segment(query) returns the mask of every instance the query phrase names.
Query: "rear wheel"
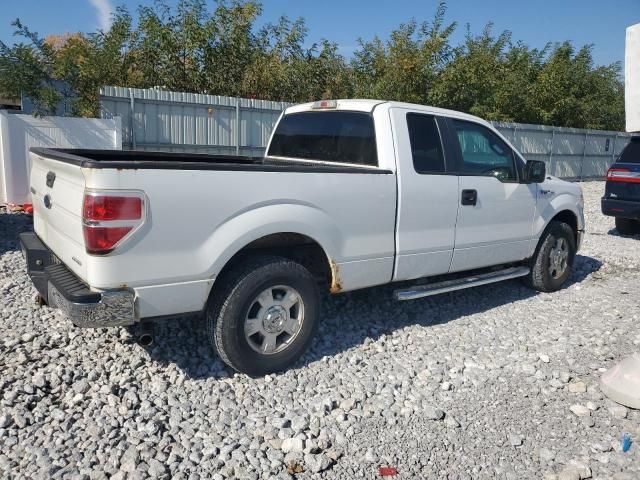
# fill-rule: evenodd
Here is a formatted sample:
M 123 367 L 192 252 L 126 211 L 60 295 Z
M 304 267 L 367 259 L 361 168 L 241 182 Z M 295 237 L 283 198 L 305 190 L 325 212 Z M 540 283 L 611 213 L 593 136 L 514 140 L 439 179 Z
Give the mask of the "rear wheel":
M 282 257 L 263 256 L 249 260 L 237 266 L 218 280 L 220 286 L 210 298 L 206 314 L 207 330 L 210 341 L 223 361 L 237 371 L 251 375 L 262 375 L 282 370 L 290 366 L 306 351 L 318 328 L 320 308 L 319 290 L 315 279 L 304 266 Z
M 570 276 L 576 251 L 576 243 L 573 229 L 567 224 L 555 221 L 550 223 L 541 239 L 531 262 L 531 270 L 525 281 L 530 287 L 543 292 L 551 292 L 559 290 Z
M 636 220 L 629 219 L 617 217 L 615 218 L 616 228 L 620 234 L 625 235 L 634 235 L 640 233 L 640 222 Z

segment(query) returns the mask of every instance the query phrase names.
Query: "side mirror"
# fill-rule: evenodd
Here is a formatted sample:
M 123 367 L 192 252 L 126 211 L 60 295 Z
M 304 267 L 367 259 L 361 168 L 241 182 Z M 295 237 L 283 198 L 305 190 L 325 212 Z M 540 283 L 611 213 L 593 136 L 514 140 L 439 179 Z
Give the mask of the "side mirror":
M 541 183 L 545 181 L 546 175 L 546 166 L 545 162 L 536 160 L 529 160 L 526 164 L 524 174 L 524 183 Z

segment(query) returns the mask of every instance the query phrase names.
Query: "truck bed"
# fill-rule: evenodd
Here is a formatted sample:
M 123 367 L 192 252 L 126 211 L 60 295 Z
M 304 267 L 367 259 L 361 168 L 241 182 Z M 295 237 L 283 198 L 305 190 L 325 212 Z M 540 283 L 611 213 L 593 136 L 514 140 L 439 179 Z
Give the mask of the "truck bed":
M 34 208 L 34 229 L 41 241 L 83 282 L 94 290 L 135 289 L 140 319 L 202 310 L 214 280 L 229 260 L 242 248 L 257 240 L 276 234 L 294 232 L 322 245 L 338 276 L 341 290 L 345 291 L 388 282 L 392 278 L 395 248 L 396 178 L 392 171 L 374 167 L 353 167 L 315 162 L 212 155 L 145 152 L 137 151 L 73 150 L 34 148 L 31 152 L 31 184 Z M 85 192 L 144 192 L 145 220 L 129 239 L 108 255 L 90 255 L 85 248 L 83 206 Z
M 370 173 L 391 174 L 391 171 L 369 166 L 353 166 L 302 161 L 240 156 L 183 153 L 122 150 L 57 149 L 51 148 L 34 147 L 29 150 L 35 154 L 84 168 L 103 169 L 154 169 L 199 170 L 254 171 L 313 172 L 318 173 Z

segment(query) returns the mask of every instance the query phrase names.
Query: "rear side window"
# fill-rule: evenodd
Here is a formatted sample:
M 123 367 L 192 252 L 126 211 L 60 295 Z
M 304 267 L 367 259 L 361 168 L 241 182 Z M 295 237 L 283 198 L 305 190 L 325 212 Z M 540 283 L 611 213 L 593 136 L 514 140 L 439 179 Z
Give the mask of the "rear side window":
M 617 162 L 626 163 L 640 163 L 640 137 L 632 137 L 631 141 L 623 150 Z
M 412 153 L 415 172 L 422 174 L 433 173 L 445 173 L 445 162 L 442 144 L 435 118 L 430 115 L 411 113 L 407 113 L 407 122 Z
M 378 162 L 373 119 L 368 113 L 358 112 L 330 111 L 297 113 L 284 116 L 278 125 L 269 149 L 268 156 L 286 157 L 303 159 L 377 166 Z

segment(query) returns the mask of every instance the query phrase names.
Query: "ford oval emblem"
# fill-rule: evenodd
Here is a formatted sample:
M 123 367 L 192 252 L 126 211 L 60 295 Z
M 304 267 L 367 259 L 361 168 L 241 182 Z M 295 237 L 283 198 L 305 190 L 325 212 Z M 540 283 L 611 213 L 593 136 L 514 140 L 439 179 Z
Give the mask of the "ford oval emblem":
M 52 205 L 52 203 L 50 195 L 48 195 L 48 194 L 44 196 L 44 204 L 47 209 L 50 209 Z

